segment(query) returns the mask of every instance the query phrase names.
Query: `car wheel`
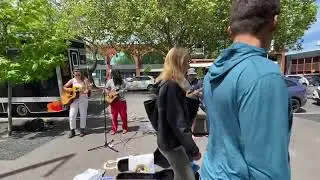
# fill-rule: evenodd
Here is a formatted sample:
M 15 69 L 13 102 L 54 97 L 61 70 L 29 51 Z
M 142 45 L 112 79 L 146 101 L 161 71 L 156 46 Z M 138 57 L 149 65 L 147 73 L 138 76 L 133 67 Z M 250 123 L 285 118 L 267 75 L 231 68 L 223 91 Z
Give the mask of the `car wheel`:
M 149 91 L 153 91 L 154 90 L 154 86 L 152 85 L 148 85 L 147 90 Z
M 18 105 L 16 106 L 15 107 L 15 112 L 16 112 L 18 116 L 23 117 L 29 116 L 30 114 L 29 110 L 28 109 L 25 105 Z
M 295 98 L 292 98 L 291 101 L 292 111 L 293 113 L 297 113 L 301 107 L 301 104 L 299 100 Z

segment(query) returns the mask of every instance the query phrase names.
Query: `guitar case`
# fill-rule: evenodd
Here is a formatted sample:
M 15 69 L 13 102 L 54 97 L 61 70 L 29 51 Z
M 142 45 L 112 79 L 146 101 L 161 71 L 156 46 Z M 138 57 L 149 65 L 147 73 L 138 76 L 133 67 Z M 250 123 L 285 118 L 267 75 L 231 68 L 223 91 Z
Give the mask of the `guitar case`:
M 129 179 L 133 180 L 134 179 L 141 179 L 158 180 L 173 180 L 174 178 L 174 173 L 172 169 L 164 169 L 164 170 L 157 172 L 153 174 L 138 173 L 126 172 L 118 173 L 116 177 L 117 180 Z M 200 176 L 198 172 L 195 173 L 195 178 L 196 180 L 200 180 Z
M 170 167 L 170 165 L 168 161 L 162 154 L 158 148 L 154 151 L 153 156 L 154 154 L 154 164 L 160 166 L 160 167 L 165 169 Z M 129 171 L 129 159 L 127 158 L 123 159 L 120 159 L 117 163 L 117 168 L 119 172 L 124 172 Z
M 158 180 L 173 180 L 174 178 L 174 174 L 173 170 L 169 169 L 165 169 L 165 170 L 160 171 L 153 174 L 145 173 L 137 173 L 125 172 L 119 173 L 116 177 L 117 180 L 130 179 L 141 179 Z
M 149 173 L 144 173 L 128 172 L 129 170 L 129 160 L 128 158 L 120 159 L 117 163 L 117 168 L 120 173 L 116 176 L 116 179 L 147 179 L 154 180 L 152 179 L 165 180 L 173 180 L 174 175 L 173 170 L 169 169 L 170 165 L 168 161 L 162 154 L 158 148 L 153 152 L 154 158 L 154 164 L 155 164 L 164 169 L 163 171 L 157 172 L 153 174 Z M 199 166 L 198 166 L 193 163 L 192 168 L 195 172 L 195 174 L 196 180 L 200 180 L 200 176 L 197 171 L 199 170 Z

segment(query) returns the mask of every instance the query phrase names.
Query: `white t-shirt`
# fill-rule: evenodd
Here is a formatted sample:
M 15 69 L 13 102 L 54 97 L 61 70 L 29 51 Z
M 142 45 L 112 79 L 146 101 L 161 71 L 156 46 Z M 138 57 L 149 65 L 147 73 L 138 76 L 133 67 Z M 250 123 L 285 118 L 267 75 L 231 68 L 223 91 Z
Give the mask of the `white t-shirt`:
M 105 88 L 108 92 L 113 91 L 119 92 L 118 96 L 119 100 L 125 101 L 125 93 L 127 90 L 125 80 L 124 82 L 123 80 L 121 85 L 115 85 L 113 79 L 109 79 L 106 84 L 105 87 Z
M 78 81 L 78 80 L 74 78 L 70 80 L 70 85 L 71 83 L 73 87 L 79 88 L 81 92 L 80 95 L 81 96 L 88 96 L 88 94 L 82 93 L 83 91 L 88 90 L 89 90 L 88 87 L 88 83 L 86 79 L 83 81 Z

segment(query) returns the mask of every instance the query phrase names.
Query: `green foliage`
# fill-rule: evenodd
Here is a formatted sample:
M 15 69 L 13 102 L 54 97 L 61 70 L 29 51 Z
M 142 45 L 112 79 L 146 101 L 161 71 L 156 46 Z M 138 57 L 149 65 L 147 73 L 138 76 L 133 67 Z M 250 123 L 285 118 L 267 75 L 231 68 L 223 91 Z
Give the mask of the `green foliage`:
M 164 56 L 160 53 L 154 52 L 150 52 L 152 53 L 145 54 L 142 58 L 142 64 L 163 64 L 164 62 Z
M 41 80 L 49 78 L 51 70 L 64 62 L 66 49 L 68 45 L 67 40 L 73 38 L 75 34 L 70 28 L 70 24 L 66 17 L 66 14 L 60 13 L 48 0 L 26 0 L 22 1 L 4 0 L 0 2 L 0 57 L 0 65 L 2 70 L 0 74 L 0 82 L 9 81 L 13 83 L 23 83 L 35 80 Z M 13 59 L 7 56 L 6 49 L 9 48 L 19 48 L 19 55 Z
M 144 74 L 145 75 L 149 75 L 152 69 L 153 68 L 149 65 L 145 67 L 143 72 Z
M 162 52 L 165 52 L 176 44 L 187 48 L 191 48 L 196 44 L 204 44 L 206 51 L 211 51 L 216 48 L 223 48 L 229 41 L 226 33 L 228 21 L 227 11 L 229 4 L 223 1 L 201 0 L 187 0 L 165 1 L 151 0 L 147 1 L 141 0 L 134 0 L 130 1 L 122 0 L 118 0 L 119 4 L 118 8 L 120 17 L 119 21 L 125 21 L 118 26 L 122 29 L 127 29 L 123 32 L 129 32 L 129 34 L 123 34 L 123 36 L 128 38 L 131 34 L 137 36 L 140 42 L 153 45 L 157 49 Z M 125 27 L 120 26 L 125 24 Z M 121 32 L 117 34 L 121 35 Z
M 317 7 L 315 0 L 303 0 L 305 1 L 297 0 L 281 0 L 281 11 L 279 19 L 278 29 L 276 33 L 275 40 L 275 51 L 280 52 L 284 47 L 289 48 L 299 47 L 300 39 L 304 34 L 305 30 L 309 29 L 312 24 L 316 21 Z M 298 40 L 298 45 L 297 43 Z
M 204 76 L 204 72 L 203 72 L 202 68 L 196 68 L 197 76 L 200 78 Z
M 111 60 L 111 64 L 124 65 L 126 65 L 135 64 L 134 60 L 127 56 L 129 55 L 123 52 L 119 52 L 121 53 L 117 53 L 116 56 L 114 56 Z
M 90 0 L 60 0 L 64 11 L 76 17 L 81 17 L 82 20 L 74 23 L 74 29 L 78 29 L 86 40 L 92 44 L 102 43 L 107 44 L 148 44 L 164 54 L 175 45 L 179 45 L 190 49 L 197 45 L 203 45 L 205 50 L 205 54 L 214 58 L 220 53 L 220 50 L 225 48 L 230 45 L 231 40 L 227 31 L 230 19 L 230 14 L 231 0 L 222 1 L 220 0 L 158 0 L 116 0 L 98 0 L 94 1 Z M 316 15 L 317 7 L 314 0 L 281 0 L 281 13 L 279 19 L 279 27 L 275 39 L 275 50 L 279 51 L 284 48 L 291 48 L 297 45 L 297 41 L 303 36 L 305 30 L 309 28 L 316 20 Z
M 117 27 L 117 14 L 116 10 L 117 6 L 117 2 L 110 0 L 106 1 L 106 0 L 62 0 L 59 5 L 62 11 L 70 15 L 70 20 L 74 22 L 72 22 L 73 29 L 77 30 L 79 35 L 88 43 L 92 46 L 102 43 L 105 44 L 110 44 L 115 43 L 113 33 Z
M 125 0 L 117 0 L 118 21 L 114 24 L 118 29 L 115 34 L 123 39 L 130 39 L 133 34 L 137 38 L 139 43 L 149 44 L 160 51 L 165 52 L 176 44 L 184 47 L 191 48 L 195 45 L 199 44 L 204 45 L 206 55 L 215 55 L 219 54 L 220 50 L 225 48 L 230 45 L 231 41 L 227 30 L 229 23 L 231 0 L 224 1 L 218 0 L 177 0 L 173 1 L 161 0 L 133 0 L 129 1 Z M 279 18 L 279 28 L 275 37 L 275 50 L 279 51 L 285 48 L 291 48 L 295 46 L 297 42 L 303 35 L 305 30 L 309 28 L 316 20 L 316 13 L 317 7 L 314 0 L 281 0 L 281 14 Z

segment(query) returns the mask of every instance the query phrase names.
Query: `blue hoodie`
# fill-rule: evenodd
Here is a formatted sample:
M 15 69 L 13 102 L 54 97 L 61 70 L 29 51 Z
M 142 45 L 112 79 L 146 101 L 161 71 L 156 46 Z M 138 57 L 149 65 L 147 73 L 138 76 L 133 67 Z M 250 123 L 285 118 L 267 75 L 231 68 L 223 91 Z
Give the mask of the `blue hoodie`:
M 210 68 L 204 80 L 204 101 L 207 108 L 207 116 L 210 134 L 208 141 L 207 151 L 204 156 L 203 163 L 200 170 L 202 180 L 290 180 L 290 166 L 288 149 L 289 145 L 292 120 L 288 91 L 285 83 L 282 77 L 279 66 L 266 58 L 267 52 L 263 49 L 241 43 L 235 43 L 225 50 Z

